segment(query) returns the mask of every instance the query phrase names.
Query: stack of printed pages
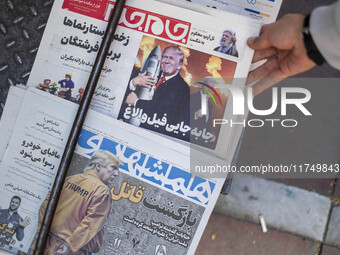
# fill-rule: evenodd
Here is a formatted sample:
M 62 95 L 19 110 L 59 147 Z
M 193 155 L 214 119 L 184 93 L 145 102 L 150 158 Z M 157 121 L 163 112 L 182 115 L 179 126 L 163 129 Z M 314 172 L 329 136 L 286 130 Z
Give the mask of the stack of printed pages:
M 245 79 L 250 69 L 253 53 L 246 43 L 248 37 L 258 35 L 262 24 L 275 21 L 282 1 L 254 1 L 224 0 L 177 1 L 127 0 L 103 68 L 63 187 L 46 246 L 46 254 L 62 253 L 69 254 L 156 254 L 194 254 L 228 172 L 223 170 L 217 176 L 206 170 L 218 166 L 227 166 L 231 163 L 242 129 L 237 126 L 216 124 L 235 122 L 239 116 L 233 114 L 232 87 L 242 92 L 245 87 Z M 0 208 L 0 246 L 3 251 L 14 253 L 33 253 L 45 208 L 76 113 L 80 103 L 114 5 L 114 0 L 55 0 L 28 83 L 11 87 L 0 124 Z

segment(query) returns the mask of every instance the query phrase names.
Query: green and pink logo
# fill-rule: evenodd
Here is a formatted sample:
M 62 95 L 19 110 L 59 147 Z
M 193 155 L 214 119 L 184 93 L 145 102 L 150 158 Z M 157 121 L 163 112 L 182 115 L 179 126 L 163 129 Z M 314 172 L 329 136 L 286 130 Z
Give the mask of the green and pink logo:
M 220 96 L 213 86 L 203 82 L 196 82 L 202 86 L 193 86 L 199 89 L 203 92 L 203 97 L 205 97 L 208 95 L 211 97 L 216 107 L 217 106 L 218 106 L 217 100 L 215 98 L 213 94 L 216 96 L 222 108 L 223 105 Z M 207 113 L 207 100 L 202 100 L 201 103 L 201 107 L 202 115 L 206 115 Z

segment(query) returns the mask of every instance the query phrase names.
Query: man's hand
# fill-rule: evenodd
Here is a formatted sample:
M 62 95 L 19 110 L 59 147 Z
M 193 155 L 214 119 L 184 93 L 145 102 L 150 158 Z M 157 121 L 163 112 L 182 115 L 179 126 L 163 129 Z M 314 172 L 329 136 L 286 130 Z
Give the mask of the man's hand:
M 146 70 L 145 72 L 132 79 L 132 83 L 134 86 L 135 87 L 140 86 L 148 88 L 151 88 L 151 86 L 155 85 L 155 79 L 149 76 L 146 76 Z
M 308 70 L 315 66 L 315 63 L 307 56 L 307 52 L 303 40 L 301 32 L 303 27 L 304 17 L 303 15 L 295 14 L 287 14 L 277 22 L 263 26 L 259 37 L 252 37 L 248 39 L 248 46 L 256 51 L 252 62 L 256 62 L 264 59 L 268 60 L 265 64 L 250 72 L 247 80 L 247 84 L 250 84 L 260 79 L 253 87 L 253 95 L 259 94 L 268 88 L 287 77 L 295 75 Z
M 71 250 L 66 246 L 68 245 L 62 244 L 61 244 L 55 252 L 54 254 L 57 255 L 67 255 L 71 253 Z
M 25 217 L 25 218 L 23 221 L 20 217 L 19 220 L 19 225 L 24 228 L 30 224 L 31 222 L 31 221 L 30 217 Z
M 135 103 L 138 98 L 136 94 L 133 92 L 131 92 L 127 97 L 125 103 L 129 105 L 135 106 Z

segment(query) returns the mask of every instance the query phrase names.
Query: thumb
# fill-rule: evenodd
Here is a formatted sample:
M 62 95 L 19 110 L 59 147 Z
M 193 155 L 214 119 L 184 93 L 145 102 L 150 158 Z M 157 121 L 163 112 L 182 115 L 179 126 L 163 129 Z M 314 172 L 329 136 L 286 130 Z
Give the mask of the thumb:
M 261 50 L 266 49 L 271 47 L 272 45 L 269 41 L 266 35 L 268 34 L 264 33 L 257 37 L 252 37 L 248 38 L 247 43 L 250 48 L 254 50 Z

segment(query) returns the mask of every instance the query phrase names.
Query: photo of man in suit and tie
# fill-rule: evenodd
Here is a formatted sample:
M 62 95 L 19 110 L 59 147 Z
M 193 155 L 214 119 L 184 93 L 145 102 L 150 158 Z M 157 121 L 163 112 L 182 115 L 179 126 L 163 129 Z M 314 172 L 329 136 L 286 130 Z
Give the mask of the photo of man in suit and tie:
M 180 72 L 183 65 L 184 53 L 178 46 L 168 46 L 162 51 L 159 63 L 160 69 L 158 79 L 148 75 L 144 72 L 137 75 L 131 79 L 125 101 L 126 106 L 133 107 L 136 113 L 136 109 L 143 110 L 138 121 L 132 124 L 172 136 L 178 136 L 178 132 L 171 132 L 169 127 L 178 125 L 182 122 L 184 123 L 185 118 L 190 115 L 188 105 L 190 94 L 190 88 L 186 81 L 181 77 Z M 143 99 L 143 96 L 138 96 L 136 90 L 141 87 L 147 88 L 151 95 L 149 99 Z M 151 63 L 157 63 L 157 54 L 153 53 L 150 57 L 154 61 Z M 143 114 L 148 118 L 147 120 L 141 116 Z M 158 124 L 160 119 L 163 124 Z
M 178 139 L 214 149 L 219 136 L 219 129 L 212 128 L 212 120 L 223 116 L 228 99 L 227 94 L 219 88 L 214 89 L 215 84 L 231 84 L 238 63 L 228 59 L 228 56 L 218 56 L 202 51 L 148 36 L 142 36 L 130 77 L 126 83 L 126 88 L 117 119 L 135 126 L 140 127 Z M 214 98 L 210 96 L 211 92 L 217 100 L 217 106 Z M 202 113 L 202 108 L 205 104 L 205 109 Z

